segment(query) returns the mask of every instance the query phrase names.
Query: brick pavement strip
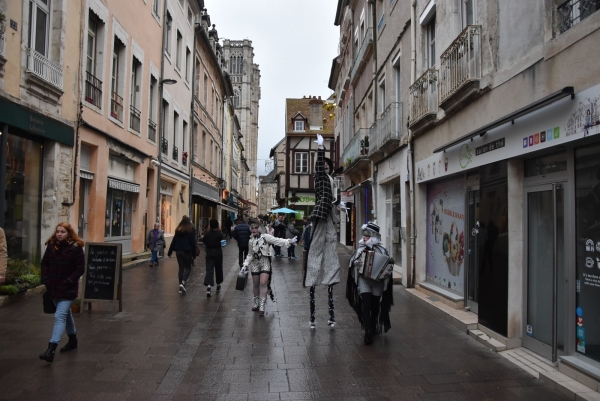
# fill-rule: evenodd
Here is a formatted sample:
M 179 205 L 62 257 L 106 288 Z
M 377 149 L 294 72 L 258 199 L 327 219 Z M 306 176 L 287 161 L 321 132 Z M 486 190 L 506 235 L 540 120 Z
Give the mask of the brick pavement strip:
M 349 253 L 340 245 L 338 252 L 342 267 L 342 282 L 334 289 L 336 329 L 327 328 L 328 311 L 325 287 L 318 287 L 316 293 L 317 328 L 309 329 L 308 290 L 301 287 L 301 260 L 273 259 L 273 287 L 277 303 L 268 301 L 265 318 L 250 311 L 251 283 L 243 293 L 235 290 L 237 270 L 237 245 L 230 240 L 224 251 L 225 279 L 222 291 L 207 299 L 203 281 L 204 261 L 199 257 L 190 277 L 187 296 L 178 294 L 176 259 L 165 258 L 158 268 L 148 268 L 145 264 L 123 271 L 123 312 L 113 316 L 95 304 L 92 312 L 75 316 L 80 341 L 78 350 L 65 354 L 58 353 L 52 365 L 38 359 L 51 333 L 53 317 L 42 313 L 41 296 L 28 297 L 21 302 L 0 308 L 0 399 L 23 400 L 341 400 L 561 400 L 567 398 L 428 312 L 399 286 L 394 287 L 395 304 L 391 310 L 392 330 L 378 337 L 372 346 L 364 346 L 357 318 L 344 297 Z

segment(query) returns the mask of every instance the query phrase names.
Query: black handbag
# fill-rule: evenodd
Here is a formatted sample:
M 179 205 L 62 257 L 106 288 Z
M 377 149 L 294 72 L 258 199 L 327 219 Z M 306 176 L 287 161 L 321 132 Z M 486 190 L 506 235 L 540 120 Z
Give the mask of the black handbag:
M 236 290 L 244 291 L 242 290 L 244 290 L 248 280 L 248 271 L 246 270 L 241 270 L 238 274 L 236 284 Z
M 43 309 L 44 313 L 49 314 L 54 314 L 56 311 L 56 307 L 50 294 L 47 290 L 43 295 Z

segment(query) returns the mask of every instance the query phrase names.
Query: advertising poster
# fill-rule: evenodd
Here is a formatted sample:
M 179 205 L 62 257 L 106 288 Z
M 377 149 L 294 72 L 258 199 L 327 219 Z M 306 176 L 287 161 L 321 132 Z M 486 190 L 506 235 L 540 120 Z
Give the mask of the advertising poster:
M 428 184 L 427 234 L 426 280 L 462 295 L 464 291 L 465 242 L 465 193 L 463 176 Z

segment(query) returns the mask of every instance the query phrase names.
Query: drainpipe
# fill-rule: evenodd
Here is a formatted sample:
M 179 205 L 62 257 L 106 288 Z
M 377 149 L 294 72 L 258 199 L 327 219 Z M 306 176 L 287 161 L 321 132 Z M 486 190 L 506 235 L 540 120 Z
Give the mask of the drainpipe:
M 416 260 L 415 252 L 416 234 L 416 229 L 415 206 L 416 199 L 415 192 L 415 181 L 414 154 L 413 133 L 409 128 L 409 135 L 407 140 L 408 150 L 408 163 L 410 170 L 409 186 L 410 190 L 411 212 L 411 234 L 410 239 L 411 259 L 410 263 L 411 269 L 411 273 L 410 282 L 407 282 L 407 286 L 411 288 L 415 288 Z M 411 3 L 411 83 L 415 81 L 416 71 L 416 0 L 412 0 Z
M 190 169 L 189 176 L 190 176 L 188 190 L 189 194 L 188 201 L 188 215 L 193 222 L 192 211 L 192 200 L 193 196 L 192 193 L 194 174 L 194 168 L 193 164 L 194 156 L 194 138 L 195 134 L 194 129 L 195 124 L 194 113 L 195 98 L 196 78 L 196 49 L 197 31 L 199 23 L 194 21 L 193 34 L 193 48 L 192 55 L 193 53 L 192 64 L 193 62 L 192 71 L 192 81 L 191 92 L 192 92 L 190 108 L 190 115 L 192 119 L 191 132 L 190 138 L 189 155 L 188 160 Z M 198 17 L 196 14 L 195 21 Z
M 373 114 L 374 120 L 373 125 L 377 124 L 378 96 L 377 73 L 377 21 L 376 2 L 372 0 L 372 15 L 373 47 L 373 57 L 372 80 L 374 99 L 374 107 Z M 372 208 L 375 212 L 374 218 L 377 219 L 377 190 L 376 192 L 377 184 L 376 180 L 377 178 L 377 173 L 375 169 L 375 164 L 372 160 L 371 163 L 372 193 L 373 201 Z M 374 138 L 369 137 L 369 146 L 371 146 L 371 142 Z

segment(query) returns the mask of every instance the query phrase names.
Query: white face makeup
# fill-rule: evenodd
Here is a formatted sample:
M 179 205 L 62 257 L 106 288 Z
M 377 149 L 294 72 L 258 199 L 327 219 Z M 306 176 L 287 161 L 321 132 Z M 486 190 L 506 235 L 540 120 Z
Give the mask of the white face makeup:
M 56 234 L 56 238 L 60 241 L 66 240 L 68 236 L 68 232 L 64 227 L 60 226 L 57 226 L 55 234 Z
M 363 235 L 363 242 L 367 243 L 366 242 L 372 237 L 368 236 Z
M 330 166 L 326 163 L 324 167 L 324 169 L 325 173 L 329 174 L 330 172 L 329 167 Z

